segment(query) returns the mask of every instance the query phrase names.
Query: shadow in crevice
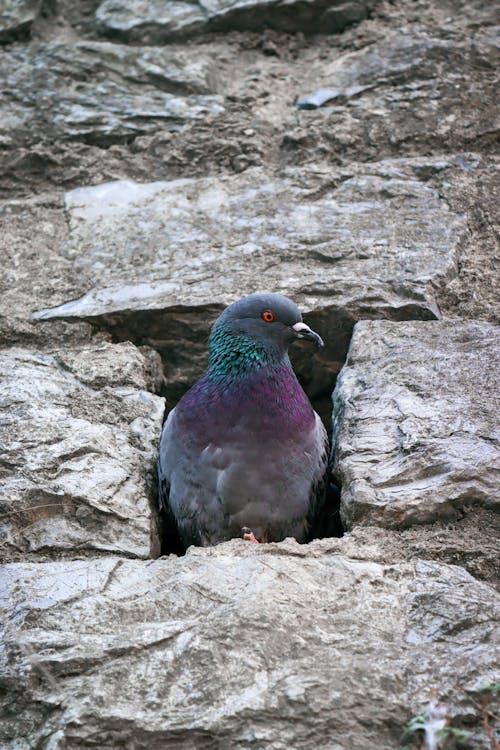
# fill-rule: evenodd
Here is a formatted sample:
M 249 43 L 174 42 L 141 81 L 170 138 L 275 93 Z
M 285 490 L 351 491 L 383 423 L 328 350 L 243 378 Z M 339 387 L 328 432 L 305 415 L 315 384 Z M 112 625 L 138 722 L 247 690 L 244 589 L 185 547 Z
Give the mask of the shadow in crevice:
M 182 556 L 185 554 L 186 550 L 181 540 L 175 525 L 167 517 L 165 510 L 163 508 L 159 510 L 159 526 L 158 524 L 161 546 L 161 556 L 167 556 L 173 554 L 177 556 Z
M 311 530 L 310 540 L 334 537 L 342 537 L 344 533 L 340 513 L 341 486 L 329 475 L 325 492 L 325 503 L 321 511 L 317 516 Z

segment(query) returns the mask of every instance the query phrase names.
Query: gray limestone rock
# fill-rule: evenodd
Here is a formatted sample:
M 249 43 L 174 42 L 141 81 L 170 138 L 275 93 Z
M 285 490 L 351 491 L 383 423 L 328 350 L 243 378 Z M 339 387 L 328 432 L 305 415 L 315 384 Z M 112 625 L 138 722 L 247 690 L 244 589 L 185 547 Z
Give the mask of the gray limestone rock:
M 495 630 L 499 615 L 498 595 L 458 567 L 422 561 L 392 565 L 346 557 L 340 539 L 332 553 L 330 540 L 303 547 L 290 540 L 274 545 L 253 545 L 235 540 L 211 549 L 194 549 L 184 558 L 171 557 L 148 562 L 111 558 L 88 561 L 5 565 L 2 571 L 3 631 L 1 654 L 4 696 L 0 718 L 6 748 L 81 750 L 99 745 L 110 750 L 144 750 L 265 747 L 271 750 L 393 750 L 398 747 L 406 720 L 426 707 L 434 692 L 455 725 L 465 723 L 471 746 L 484 740 L 481 713 L 472 705 L 473 690 L 495 680 Z
M 499 410 L 498 375 L 500 368 L 499 328 L 487 323 L 457 321 L 417 323 L 363 322 L 356 326 L 346 364 L 339 377 L 334 395 L 334 436 L 336 443 L 336 471 L 342 483 L 342 515 L 348 529 L 354 524 L 376 524 L 397 528 L 444 519 L 455 519 L 479 506 L 498 510 L 500 494 Z
M 75 348 L 67 347 L 51 355 L 13 348 L 0 352 L 0 439 L 2 447 L 0 490 L 1 517 L 0 554 L 4 560 L 20 557 L 50 557 L 106 552 L 135 557 L 148 557 L 160 553 L 156 517 L 152 507 L 157 443 L 164 411 L 164 399 L 149 393 L 151 365 L 132 344 L 104 344 Z
M 303 133 L 332 153 L 338 155 L 349 153 L 355 158 L 372 159 L 391 154 L 422 153 L 423 145 L 436 151 L 478 149 L 479 144 L 494 152 L 495 134 L 498 130 L 498 108 L 492 105 L 496 83 L 495 69 L 499 54 L 498 35 L 487 27 L 463 36 L 445 34 L 426 28 L 402 28 L 389 32 L 382 38 L 359 49 L 335 56 L 332 62 L 320 61 L 308 71 L 296 101 L 296 108 L 303 110 L 313 110 L 324 106 L 324 111 L 300 114 L 300 128 L 291 129 L 284 138 L 282 148 L 299 141 Z
M 85 289 L 81 279 L 74 273 L 72 264 L 65 256 L 64 246 L 67 241 L 68 229 L 61 195 L 45 195 L 40 198 L 34 197 L 4 202 L 0 207 L 0 254 L 3 264 L 3 271 L 0 275 L 0 340 L 3 347 L 10 345 L 39 349 L 48 346 L 56 347 L 69 340 L 72 346 L 89 342 L 92 336 L 92 327 L 84 321 L 76 325 L 61 322 L 52 327 L 36 325 L 31 318 L 32 309 L 40 305 L 51 304 L 55 297 L 61 300 L 81 294 Z
M 450 212 L 436 191 L 419 178 L 420 170 L 440 170 L 446 163 L 416 159 L 357 166 L 345 174 L 326 169 L 288 170 L 280 178 L 255 168 L 240 175 L 140 184 L 122 181 L 74 190 L 66 194 L 65 205 L 70 225 L 65 255 L 89 290 L 83 297 L 35 313 L 36 320 L 91 320 L 117 336 L 152 345 L 162 351 L 170 383 L 178 379 L 176 368 L 184 368 L 184 383 L 198 375 L 203 368 L 208 328 L 219 309 L 244 294 L 271 289 L 293 298 L 310 317 L 327 344 L 323 356 L 326 370 L 323 387 L 345 356 L 354 321 L 362 317 L 374 317 L 430 319 L 440 315 L 435 300 L 435 286 L 456 275 L 456 254 L 466 228 L 463 215 Z
M 0 6 L 0 43 L 5 42 L 9 42 L 29 35 L 32 24 L 38 16 L 42 4 L 40 0 L 3 0 Z
M 213 30 L 217 31 L 234 29 L 256 31 L 265 28 L 271 28 L 289 32 L 320 33 L 341 32 L 346 26 L 364 19 L 372 3 L 367 0 L 348 0 L 331 3 L 326 0 L 313 0 L 307 3 L 291 0 L 201 0 L 195 1 L 174 0 L 168 3 L 157 0 L 145 2 L 141 0 L 103 0 L 96 12 L 96 26 L 100 33 L 137 42 L 153 43 L 171 40 Z
M 0 141 L 5 146 L 34 143 L 42 138 L 73 138 L 106 145 L 154 132 L 165 125 L 175 128 L 190 120 L 220 114 L 223 110 L 223 98 L 213 93 L 216 86 L 216 69 L 214 61 L 199 56 L 194 60 L 183 51 L 148 47 L 139 49 L 105 42 L 80 41 L 72 45 L 59 42 L 18 47 L 5 54 L 0 61 L 0 75 L 4 81 L 0 98 L 3 114 L 0 130 Z
M 328 83 L 331 88 L 342 91 L 355 86 L 371 87 L 391 83 L 399 85 L 415 78 L 423 80 L 431 78 L 440 73 L 440 68 L 451 63 L 450 57 L 462 58 L 472 53 L 473 45 L 471 41 L 431 37 L 426 30 L 418 32 L 403 29 L 391 32 L 382 40 L 358 50 L 338 56 L 333 62 L 319 65 L 309 72 L 310 79 L 317 78 Z
M 202 7 L 196 2 L 185 2 L 178 0 L 166 3 L 161 0 L 130 2 L 118 0 L 106 0 L 97 7 L 96 16 L 96 27 L 101 34 L 120 38 L 130 41 L 142 41 L 148 43 L 156 43 L 206 30 L 207 17 Z

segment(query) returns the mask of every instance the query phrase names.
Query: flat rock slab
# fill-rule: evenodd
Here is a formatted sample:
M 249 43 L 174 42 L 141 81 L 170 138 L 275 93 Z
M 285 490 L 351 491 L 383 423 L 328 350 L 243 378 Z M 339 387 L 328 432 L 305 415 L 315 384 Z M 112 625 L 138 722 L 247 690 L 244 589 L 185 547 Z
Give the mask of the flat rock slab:
M 177 128 L 190 120 L 223 113 L 223 99 L 214 93 L 216 74 L 214 62 L 201 55 L 195 61 L 184 51 L 148 47 L 139 49 L 106 42 L 81 41 L 72 45 L 56 42 L 13 48 L 0 59 L 0 75 L 4 83 L 0 99 L 3 114 L 0 137 L 3 146 L 26 145 L 39 141 L 42 132 L 45 138 L 71 138 L 101 145 L 123 142 L 165 127 Z
M 152 509 L 156 451 L 164 410 L 164 400 L 147 391 L 150 367 L 147 359 L 131 344 L 103 344 L 72 349 L 68 347 L 53 355 L 11 349 L 0 352 L 0 440 L 2 447 L 0 490 L 2 519 L 0 553 L 3 559 L 16 559 L 21 555 L 41 558 L 85 554 L 94 551 L 146 558 L 159 553 L 156 517 Z
M 203 32 L 237 29 L 255 31 L 265 28 L 272 28 L 288 32 L 319 33 L 341 32 L 346 26 L 364 19 L 373 3 L 366 0 L 342 0 L 332 3 L 327 0 L 312 0 L 306 4 L 295 0 L 202 0 L 192 2 L 180 0 L 174 0 L 167 3 L 157 0 L 145 2 L 141 0 L 103 0 L 96 12 L 96 27 L 102 34 L 137 42 L 154 43 L 180 38 Z
M 240 296 L 259 290 L 279 292 L 292 297 L 310 317 L 327 343 L 326 356 L 339 363 L 344 359 L 354 321 L 362 317 L 412 318 L 425 319 L 439 316 L 434 287 L 456 274 L 456 254 L 467 225 L 464 216 L 451 212 L 436 190 L 419 177 L 437 172 L 448 162 L 416 159 L 355 166 L 348 173 L 317 169 L 288 170 L 278 178 L 256 168 L 237 176 L 201 178 L 142 184 L 121 181 L 74 190 L 66 194 L 65 204 L 70 230 L 65 257 L 73 262 L 77 278 L 86 280 L 89 292 L 81 298 L 34 314 L 38 320 L 87 319 L 108 327 L 117 336 L 152 344 L 165 353 L 165 361 L 179 364 L 188 378 L 193 376 L 193 344 L 205 352 L 208 327 L 220 309 Z
M 5 42 L 10 42 L 28 35 L 31 29 L 32 24 L 38 16 L 42 4 L 40 0 L 3 0 L 0 9 L 0 43 Z
M 458 567 L 423 561 L 389 565 L 332 554 L 327 540 L 306 548 L 290 540 L 278 545 L 251 545 L 236 540 L 215 548 L 194 550 L 183 558 L 170 557 L 148 562 L 114 559 L 37 564 L 10 564 L 1 570 L 4 631 L 2 649 L 4 700 L 1 716 L 6 747 L 79 749 L 101 746 L 111 749 L 161 750 L 165 748 L 264 747 L 273 750 L 367 750 L 395 750 L 407 720 L 425 707 L 434 689 L 453 721 L 466 720 L 472 747 L 481 742 L 481 715 L 465 692 L 494 681 L 495 648 L 493 640 L 499 614 L 496 592 Z
M 416 317 L 435 318 L 437 310 L 431 286 L 456 272 L 454 264 L 457 247 L 465 228 L 464 216 L 451 213 L 436 191 L 419 178 L 419 161 L 404 160 L 354 167 L 351 173 L 337 175 L 324 170 L 287 170 L 282 177 L 275 177 L 255 168 L 240 175 L 178 180 L 143 184 L 125 180 L 68 191 L 64 202 L 71 232 L 65 254 L 93 288 L 86 297 L 37 316 L 42 320 L 57 317 L 89 317 L 129 310 L 159 309 L 176 305 L 193 306 L 213 303 L 225 304 L 239 295 L 263 288 L 294 294 L 308 311 L 332 304 L 352 310 L 378 310 L 381 315 L 405 316 L 411 307 Z M 427 165 L 431 172 L 445 167 L 445 160 Z
M 334 395 L 334 434 L 337 447 L 335 468 L 342 483 L 342 515 L 347 529 L 356 524 L 376 524 L 397 528 L 444 519 L 454 519 L 478 505 L 498 510 L 500 497 L 500 450 L 498 374 L 500 370 L 500 329 L 487 323 L 454 321 L 393 323 L 374 321 L 356 325 L 346 364 L 339 377 Z

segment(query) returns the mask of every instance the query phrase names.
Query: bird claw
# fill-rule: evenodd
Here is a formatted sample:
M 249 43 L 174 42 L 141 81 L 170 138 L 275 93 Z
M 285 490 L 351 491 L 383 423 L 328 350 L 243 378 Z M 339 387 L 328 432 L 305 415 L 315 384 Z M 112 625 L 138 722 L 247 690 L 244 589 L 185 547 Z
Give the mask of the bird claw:
M 242 538 L 246 541 L 247 541 L 254 543 L 259 544 L 259 542 L 250 528 L 246 527 L 242 527 Z

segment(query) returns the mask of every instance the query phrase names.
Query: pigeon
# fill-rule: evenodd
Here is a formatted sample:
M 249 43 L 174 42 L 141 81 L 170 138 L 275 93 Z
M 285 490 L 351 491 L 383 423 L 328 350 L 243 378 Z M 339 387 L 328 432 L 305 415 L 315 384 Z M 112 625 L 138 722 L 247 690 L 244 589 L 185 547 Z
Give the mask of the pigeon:
M 185 551 L 190 545 L 209 546 L 237 537 L 254 542 L 276 542 L 290 536 L 303 543 L 310 540 L 315 520 L 323 511 L 328 464 L 328 443 L 326 430 L 299 383 L 289 360 L 288 348 L 294 341 L 304 340 L 323 347 L 322 338 L 305 324 L 296 305 L 284 296 L 269 293 L 248 295 L 227 307 L 214 324 L 209 338 L 209 359 L 207 371 L 182 397 L 165 422 L 160 443 L 158 467 L 160 502 L 165 512 L 168 534 L 179 537 Z

